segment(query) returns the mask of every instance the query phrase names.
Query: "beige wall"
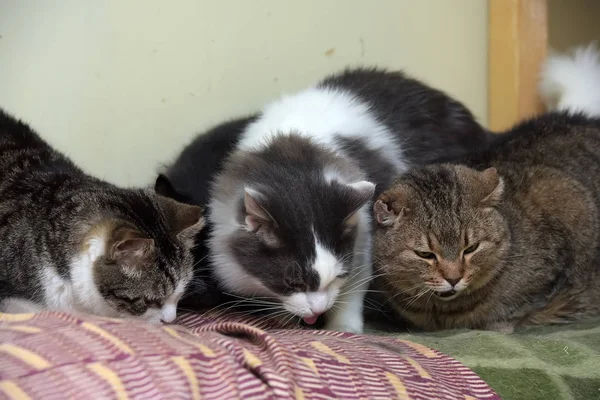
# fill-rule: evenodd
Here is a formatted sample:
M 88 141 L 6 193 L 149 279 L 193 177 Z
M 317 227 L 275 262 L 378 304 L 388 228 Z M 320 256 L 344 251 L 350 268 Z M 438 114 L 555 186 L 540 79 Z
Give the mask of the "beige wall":
M 485 124 L 486 112 L 487 1 L 482 0 L 308 0 L 302 1 L 260 0 L 177 1 L 143 0 L 55 0 L 46 2 L 30 0 L 0 0 L 0 105 L 33 125 L 48 140 L 90 172 L 119 184 L 138 185 L 151 183 L 159 163 L 171 160 L 195 132 L 223 119 L 252 111 L 282 93 L 296 90 L 314 82 L 324 75 L 348 65 L 365 64 L 402 68 L 464 101 Z

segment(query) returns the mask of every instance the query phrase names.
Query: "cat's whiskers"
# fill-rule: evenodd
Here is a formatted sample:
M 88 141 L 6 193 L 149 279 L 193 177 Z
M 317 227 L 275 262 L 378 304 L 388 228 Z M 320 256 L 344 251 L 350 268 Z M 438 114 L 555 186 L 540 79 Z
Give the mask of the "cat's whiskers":
M 258 298 L 249 298 L 229 293 L 226 293 L 231 296 L 240 299 L 224 303 L 208 311 L 215 311 L 215 308 L 221 307 L 224 305 L 232 304 L 230 306 L 222 310 L 219 310 L 218 316 L 222 315 L 226 312 L 234 308 L 240 307 L 244 307 L 255 308 L 254 310 L 247 310 L 244 312 L 261 312 L 271 310 L 283 310 L 283 306 L 281 303 Z
M 227 301 L 229 302 L 222 303 L 208 310 L 204 314 L 210 313 L 215 311 L 222 307 L 230 305 L 230 306 L 223 310 L 219 310 L 221 313 L 237 306 L 241 304 L 247 304 L 256 305 L 260 304 L 267 305 L 276 305 L 280 303 L 268 302 L 260 299 L 250 298 L 245 297 L 236 295 L 229 293 L 224 293 L 231 296 L 237 298 L 237 300 Z
M 288 312 L 286 317 L 284 313 L 283 317 L 280 320 L 279 326 L 282 327 L 286 327 L 294 318 L 299 317 L 294 314 L 292 314 Z
M 399 296 L 404 295 L 408 292 L 418 288 L 422 287 L 422 284 L 418 284 L 410 288 L 402 290 L 392 296 L 387 299 L 386 299 L 385 303 L 388 303 L 395 299 L 395 298 Z M 412 297 L 409 297 L 410 300 Z M 414 297 L 415 296 L 417 295 L 412 296 Z
M 367 302 L 372 306 L 363 305 L 366 308 L 377 312 L 381 312 L 384 307 L 386 306 L 385 303 L 386 302 L 382 303 L 372 299 L 365 298 L 364 300 L 366 304 Z
M 282 303 L 275 301 L 269 300 L 265 298 L 255 297 L 246 297 L 231 293 L 224 293 L 227 295 L 236 298 L 257 303 L 266 304 L 276 304 L 280 305 Z
M 354 289 L 359 287 L 368 282 L 369 282 L 378 277 L 384 276 L 386 275 L 384 272 L 383 274 L 371 275 L 362 278 L 356 281 L 351 281 L 349 282 L 353 285 L 352 286 L 344 288 L 344 292 L 350 292 Z
M 419 300 L 422 296 L 429 292 L 432 289 L 426 288 L 423 291 L 412 297 L 409 299 L 413 299 L 409 301 L 404 308 L 405 310 L 409 308 L 412 304 Z
M 221 304 L 218 305 L 206 311 L 201 314 L 203 316 L 214 316 L 218 317 L 222 315 L 226 312 L 242 302 L 243 301 L 236 301 L 234 302 L 228 302 Z M 231 306 L 224 308 L 226 309 L 221 309 L 221 307 L 231 305 L 229 304 L 233 304 Z
M 192 269 L 193 268 L 200 263 L 205 260 L 208 256 L 209 255 L 207 255 L 203 257 L 197 261 L 192 265 Z
M 435 292 L 433 291 L 432 290 L 428 297 L 425 303 L 425 307 L 427 307 L 428 304 Z
M 261 324 L 266 323 L 270 321 L 272 321 L 277 324 L 278 327 L 279 325 L 282 317 L 288 314 L 284 311 L 278 311 L 280 312 L 263 315 L 254 321 L 252 323 L 258 326 Z

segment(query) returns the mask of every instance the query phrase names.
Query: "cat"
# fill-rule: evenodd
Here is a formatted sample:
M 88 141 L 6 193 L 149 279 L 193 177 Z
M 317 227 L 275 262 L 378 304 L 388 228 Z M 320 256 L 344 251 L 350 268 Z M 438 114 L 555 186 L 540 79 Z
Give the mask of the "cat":
M 192 278 L 194 261 L 191 250 L 196 236 L 204 224 L 202 208 L 192 205 L 186 205 L 156 194 L 150 189 L 122 189 L 88 175 L 41 139 L 29 126 L 0 110 L 0 235 L 3 241 L 0 251 L 0 312 L 15 313 L 48 310 L 93 314 L 109 317 L 128 317 L 154 322 L 171 322 L 175 319 L 177 302 Z
M 377 288 L 385 292 L 396 312 L 415 326 L 425 330 L 464 328 L 494 330 L 510 332 L 517 328 L 540 324 L 563 323 L 600 314 L 600 152 L 600 97 L 587 93 L 585 87 L 600 87 L 600 55 L 592 48 L 578 50 L 559 70 L 555 69 L 555 60 L 551 58 L 546 65 L 542 89 L 551 87 L 559 93 L 560 109 L 521 123 L 497 138 L 493 146 L 450 162 L 414 168 L 400 176 L 391 188 L 380 195 L 373 207 L 377 227 L 374 234 L 373 255 Z
M 329 76 L 313 87 L 277 100 L 242 124 L 243 128 L 231 133 L 234 139 L 222 152 L 224 163 L 205 174 L 203 160 L 182 161 L 163 176 L 160 186 L 190 194 L 195 205 L 207 200 L 209 268 L 222 289 L 239 296 L 268 298 L 309 325 L 314 325 L 321 314 L 325 314 L 326 329 L 354 332 L 363 331 L 363 299 L 371 278 L 371 219 L 370 204 L 373 197 L 392 183 L 392 178 L 411 165 L 427 163 L 441 156 L 460 155 L 469 150 L 486 147 L 491 135 L 483 129 L 465 107 L 445 94 L 403 74 L 378 69 L 354 68 Z M 208 180 L 213 182 L 208 198 L 192 193 L 196 185 L 202 191 Z M 211 150 L 209 140 L 201 144 Z

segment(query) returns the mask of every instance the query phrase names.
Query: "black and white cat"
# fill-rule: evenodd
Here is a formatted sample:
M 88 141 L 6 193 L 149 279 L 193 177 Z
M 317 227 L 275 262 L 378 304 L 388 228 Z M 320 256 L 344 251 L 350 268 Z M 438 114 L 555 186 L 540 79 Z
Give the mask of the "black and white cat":
M 371 199 L 391 184 L 392 179 L 411 165 L 428 163 L 440 157 L 456 156 L 487 146 L 490 137 L 464 106 L 446 95 L 400 73 L 373 69 L 353 69 L 327 78 L 315 86 L 270 104 L 257 116 L 250 118 L 223 150 L 225 161 L 216 168 L 212 162 L 214 177 L 208 205 L 208 245 L 212 270 L 223 289 L 240 295 L 275 299 L 286 310 L 313 325 L 320 314 L 325 314 L 326 329 L 361 332 L 363 328 L 363 300 L 371 278 Z M 175 192 L 193 193 L 192 187 L 206 185 L 206 181 L 190 181 L 181 170 L 197 175 L 194 169 L 203 169 L 203 160 L 191 161 L 182 157 L 161 179 L 168 179 Z M 211 146 L 211 141 L 203 141 L 202 146 Z

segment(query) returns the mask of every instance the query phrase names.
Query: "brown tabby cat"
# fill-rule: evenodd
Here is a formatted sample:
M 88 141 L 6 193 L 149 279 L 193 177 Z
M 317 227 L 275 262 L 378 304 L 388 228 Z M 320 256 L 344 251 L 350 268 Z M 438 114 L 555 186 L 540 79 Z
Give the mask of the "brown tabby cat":
M 416 326 L 428 330 L 466 328 L 512 331 L 515 327 L 533 324 L 562 323 L 600 314 L 600 120 L 566 113 L 552 113 L 521 124 L 498 139 L 491 149 L 453 163 L 421 167 L 401 176 L 392 188 L 382 194 L 373 206 L 377 225 L 374 240 L 374 265 L 379 287 L 389 296 L 389 301 L 400 315 Z

